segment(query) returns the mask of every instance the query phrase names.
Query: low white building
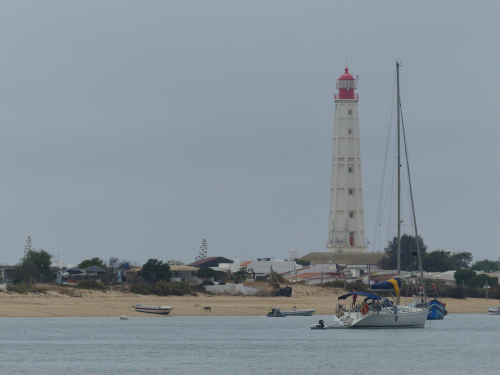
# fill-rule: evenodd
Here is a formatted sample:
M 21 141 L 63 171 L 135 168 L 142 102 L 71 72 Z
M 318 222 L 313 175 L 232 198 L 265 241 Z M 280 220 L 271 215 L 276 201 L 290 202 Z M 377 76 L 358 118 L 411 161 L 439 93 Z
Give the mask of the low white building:
M 231 263 L 219 263 L 217 270 L 228 272 L 228 271 L 232 273 L 230 274 L 240 271 L 242 271 L 244 267 L 242 266 L 238 256 L 236 256 L 235 262 Z
M 247 272 L 258 275 L 266 274 L 270 274 L 272 267 L 273 272 L 278 273 L 293 272 L 298 268 L 303 267 L 294 261 L 286 260 L 271 260 L 271 258 L 260 258 L 256 261 L 253 261 L 247 265 Z
M 454 275 L 456 271 L 454 270 L 450 270 L 452 271 L 440 272 L 424 272 L 424 278 L 428 279 L 429 280 L 434 280 L 444 284 L 448 286 L 456 286 L 456 283 Z
M 196 275 L 196 273 L 200 268 L 183 265 L 170 265 L 170 271 L 172 275 L 172 281 L 177 282 L 186 282 L 192 285 L 198 284 L 200 281 Z
M 208 292 L 215 294 L 243 295 L 257 295 L 260 291 L 259 289 L 246 286 L 242 284 L 227 284 L 225 285 L 206 285 L 205 288 Z

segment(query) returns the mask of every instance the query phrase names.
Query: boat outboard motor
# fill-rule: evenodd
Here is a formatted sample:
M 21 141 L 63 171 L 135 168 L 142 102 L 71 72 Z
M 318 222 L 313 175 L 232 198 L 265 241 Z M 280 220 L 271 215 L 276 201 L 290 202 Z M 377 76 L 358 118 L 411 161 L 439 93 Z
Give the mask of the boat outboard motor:
M 322 330 L 324 327 L 324 320 L 319 320 L 319 324 Z

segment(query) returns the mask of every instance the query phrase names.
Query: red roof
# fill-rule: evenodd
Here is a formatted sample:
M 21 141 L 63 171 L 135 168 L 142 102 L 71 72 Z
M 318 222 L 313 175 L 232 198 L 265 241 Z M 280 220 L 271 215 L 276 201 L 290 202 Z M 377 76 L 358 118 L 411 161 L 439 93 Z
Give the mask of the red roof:
M 348 74 L 348 69 L 346 66 L 345 71 L 345 73 L 340 76 L 339 80 L 354 80 L 354 78 L 349 72 Z

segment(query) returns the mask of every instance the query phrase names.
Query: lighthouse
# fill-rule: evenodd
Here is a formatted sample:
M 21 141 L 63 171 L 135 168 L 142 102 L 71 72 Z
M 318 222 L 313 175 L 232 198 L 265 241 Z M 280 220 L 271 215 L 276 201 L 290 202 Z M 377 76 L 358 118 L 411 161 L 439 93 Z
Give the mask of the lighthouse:
M 363 194 L 362 187 L 360 140 L 358 109 L 359 96 L 355 91 L 357 87 L 357 80 L 351 75 L 346 66 L 345 71 L 337 81 L 338 94 L 334 95 L 335 109 L 332 165 L 331 182 L 328 239 L 327 246 L 327 252 L 366 252 L 364 228 Z

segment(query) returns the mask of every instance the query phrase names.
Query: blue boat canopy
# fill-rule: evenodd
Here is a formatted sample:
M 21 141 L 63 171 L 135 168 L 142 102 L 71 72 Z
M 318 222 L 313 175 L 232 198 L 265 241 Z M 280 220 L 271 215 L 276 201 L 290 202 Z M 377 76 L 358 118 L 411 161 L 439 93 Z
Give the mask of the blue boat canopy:
M 352 292 L 338 297 L 338 300 L 345 299 L 346 299 L 350 296 L 355 295 L 359 295 L 364 296 L 370 298 L 374 300 L 380 300 L 381 298 L 381 297 L 374 294 L 363 292 Z

